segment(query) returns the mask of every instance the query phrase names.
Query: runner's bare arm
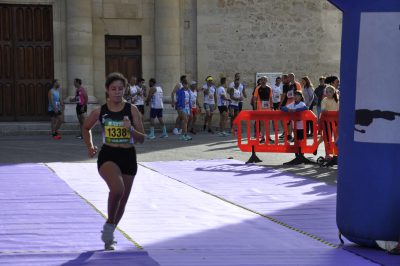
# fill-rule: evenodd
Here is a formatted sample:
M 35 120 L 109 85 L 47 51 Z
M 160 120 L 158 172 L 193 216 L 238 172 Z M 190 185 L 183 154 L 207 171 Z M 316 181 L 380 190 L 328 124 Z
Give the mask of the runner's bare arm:
M 93 143 L 91 130 L 95 125 L 98 121 L 98 120 L 100 113 L 100 107 L 92 111 L 89 116 L 85 119 L 82 129 L 82 134 L 84 142 L 88 150 L 88 154 L 91 158 L 92 157 L 97 153 L 97 147 L 94 146 Z

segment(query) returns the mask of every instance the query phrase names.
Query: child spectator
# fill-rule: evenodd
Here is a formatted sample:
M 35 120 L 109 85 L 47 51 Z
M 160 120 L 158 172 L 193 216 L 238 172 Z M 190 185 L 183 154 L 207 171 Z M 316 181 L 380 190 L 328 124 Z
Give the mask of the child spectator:
M 308 109 L 304 101 L 303 95 L 301 91 L 295 91 L 294 94 L 294 102 L 291 103 L 286 106 L 282 107 L 281 108 L 282 111 L 287 112 L 296 112 L 308 110 Z M 295 141 L 299 144 L 304 138 L 304 134 L 303 121 L 295 121 L 296 123 L 296 132 L 295 137 L 296 135 Z M 297 153 L 295 153 L 295 159 L 289 162 L 283 164 L 288 165 L 293 165 L 300 164 L 308 160 L 306 159 L 301 151 L 301 147 L 299 147 Z

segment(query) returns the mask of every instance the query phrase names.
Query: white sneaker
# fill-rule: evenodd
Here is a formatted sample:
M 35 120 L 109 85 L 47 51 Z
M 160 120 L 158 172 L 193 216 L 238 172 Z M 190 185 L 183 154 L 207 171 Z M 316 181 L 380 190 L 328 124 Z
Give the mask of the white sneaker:
M 109 251 L 114 250 L 115 250 L 115 246 L 117 242 L 115 241 L 110 241 L 112 242 L 105 243 L 105 247 L 104 249 Z
M 175 135 L 179 135 L 180 134 L 178 129 L 176 128 L 173 129 L 173 134 Z
M 182 134 L 182 129 L 179 129 L 178 132 L 179 135 Z
M 100 232 L 102 232 L 101 239 L 105 244 L 105 249 L 108 250 L 114 250 L 115 248 L 114 233 L 115 229 L 115 225 L 107 223 L 106 222 L 103 226 L 103 230 Z
M 156 138 L 154 134 L 150 134 L 146 136 L 148 137 L 147 138 L 151 140 L 155 139 Z

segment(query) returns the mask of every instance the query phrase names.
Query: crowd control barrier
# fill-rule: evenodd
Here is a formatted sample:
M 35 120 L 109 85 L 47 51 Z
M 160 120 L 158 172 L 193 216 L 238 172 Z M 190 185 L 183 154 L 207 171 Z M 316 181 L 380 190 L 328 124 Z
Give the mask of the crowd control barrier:
M 338 139 L 338 111 L 325 111 L 321 113 L 320 121 L 320 125 L 319 127 L 323 137 L 325 148 L 326 154 L 334 155 L 338 155 L 337 141 Z
M 317 134 L 314 134 L 312 140 L 307 140 L 306 133 L 306 121 L 312 121 L 313 132 L 317 132 L 317 119 L 314 113 L 310 111 L 293 112 L 271 111 L 264 110 L 262 111 L 258 111 L 243 110 L 238 115 L 233 122 L 233 126 L 236 127 L 238 144 L 239 149 L 244 152 L 252 152 L 252 156 L 248 162 L 257 162 L 261 161 L 256 157 L 255 152 L 262 152 L 289 153 L 298 153 L 300 148 L 302 153 L 312 153 L 316 150 L 318 145 L 317 140 Z M 287 133 L 289 123 L 292 125 L 295 142 L 290 142 L 285 134 L 284 139 L 280 141 L 279 138 L 279 125 L 283 126 L 283 131 Z M 301 140 L 297 140 L 297 127 L 296 123 L 291 121 L 302 121 L 303 125 L 303 135 L 305 137 Z M 273 129 L 273 135 L 270 134 L 271 124 Z M 271 141 L 269 141 L 269 137 L 271 137 Z M 264 136 L 265 141 L 262 140 Z

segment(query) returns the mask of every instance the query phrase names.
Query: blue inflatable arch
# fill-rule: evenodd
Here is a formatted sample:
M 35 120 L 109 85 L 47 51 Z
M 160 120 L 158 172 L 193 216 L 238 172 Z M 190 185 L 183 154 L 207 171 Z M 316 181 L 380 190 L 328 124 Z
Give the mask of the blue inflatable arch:
M 340 71 L 341 87 L 340 91 L 339 162 L 337 193 L 337 224 L 340 231 L 348 240 L 361 245 L 370 246 L 376 246 L 376 240 L 398 241 L 400 234 L 400 95 L 400 0 L 328 0 L 343 12 L 343 23 Z

